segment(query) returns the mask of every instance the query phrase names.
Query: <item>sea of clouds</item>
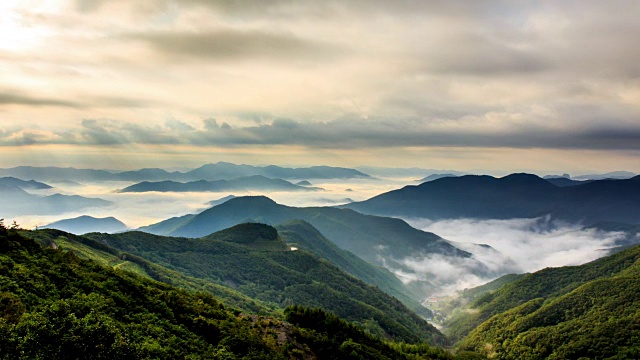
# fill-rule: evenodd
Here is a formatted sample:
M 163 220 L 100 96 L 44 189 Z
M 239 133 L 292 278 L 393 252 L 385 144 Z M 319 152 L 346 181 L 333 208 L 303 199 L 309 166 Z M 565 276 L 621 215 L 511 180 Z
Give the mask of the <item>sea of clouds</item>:
M 426 219 L 406 219 L 411 225 L 422 230 L 434 233 L 450 241 L 456 246 L 473 254 L 471 259 L 452 259 L 448 257 L 418 254 L 399 260 L 404 266 L 403 273 L 397 273 L 406 282 L 416 279 L 427 279 L 439 285 L 439 294 L 450 294 L 456 291 L 480 285 L 505 274 L 533 272 L 544 268 L 583 264 L 609 254 L 608 250 L 615 246 L 615 241 L 625 235 L 618 232 L 608 232 L 575 224 L 555 220 L 547 216 L 538 218 L 501 220 L 457 219 L 434 221 Z M 406 274 L 408 268 L 412 274 Z M 483 266 L 478 266 L 479 261 Z

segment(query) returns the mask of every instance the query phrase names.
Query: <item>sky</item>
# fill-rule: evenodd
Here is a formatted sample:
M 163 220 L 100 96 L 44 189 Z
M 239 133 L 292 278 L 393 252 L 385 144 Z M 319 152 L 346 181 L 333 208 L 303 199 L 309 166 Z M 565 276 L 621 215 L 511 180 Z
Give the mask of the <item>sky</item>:
M 640 3 L 634 0 L 606 1 L 577 1 L 313 0 L 3 0 L 0 6 L 0 167 L 27 165 L 130 169 L 144 167 L 194 167 L 219 160 L 251 164 L 417 167 L 502 172 L 518 171 L 587 173 L 620 170 L 640 172 Z

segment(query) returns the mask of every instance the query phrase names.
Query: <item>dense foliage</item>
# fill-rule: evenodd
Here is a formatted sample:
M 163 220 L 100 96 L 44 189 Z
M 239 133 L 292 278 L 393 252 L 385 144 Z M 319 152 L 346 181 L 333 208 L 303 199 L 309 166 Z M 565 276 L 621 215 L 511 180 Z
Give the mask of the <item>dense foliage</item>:
M 493 316 L 517 307 L 531 300 L 541 298 L 554 298 L 565 294 L 590 281 L 600 278 L 610 276 L 630 267 L 639 258 L 640 248 L 634 248 L 579 266 L 569 266 L 557 268 L 547 268 L 520 278 L 494 292 L 487 293 L 470 305 L 472 311 L 464 313 L 448 322 L 448 333 L 453 342 L 459 340 L 480 324 Z
M 452 355 L 424 344 L 411 345 L 387 342 L 323 310 L 313 310 L 297 306 L 288 308 L 286 314 L 289 324 L 278 319 L 245 314 L 225 306 L 209 294 L 189 292 L 92 261 L 79 258 L 71 252 L 43 247 L 33 240 L 21 236 L 17 230 L 0 227 L 0 359 L 176 359 L 180 358 L 263 359 L 323 358 L 341 359 L 450 359 Z
M 592 358 L 596 359 L 613 358 L 639 358 L 640 351 L 640 247 L 635 247 L 581 266 L 547 269 L 531 274 L 477 300 L 474 305 L 478 311 L 466 325 L 472 324 L 483 318 L 488 319 L 473 330 L 460 344 L 460 349 L 481 351 L 493 358 L 508 359 L 565 359 Z
M 293 220 L 276 226 L 278 232 L 289 245 L 300 248 L 327 260 L 349 274 L 367 283 L 378 287 L 401 301 L 412 310 L 420 315 L 428 318 L 433 316 L 431 312 L 414 299 L 421 297 L 416 294 L 407 295 L 408 290 L 397 277 L 388 270 L 380 266 L 373 265 L 356 256 L 352 253 L 341 249 L 325 237 L 315 228 L 307 222 L 302 220 Z
M 127 359 L 144 358 L 172 359 L 193 356 L 200 358 L 221 356 L 259 358 L 284 358 L 283 353 L 268 328 L 264 328 L 235 311 L 226 308 L 211 296 L 203 293 L 193 294 L 150 280 L 143 279 L 131 273 L 104 267 L 92 261 L 80 259 L 70 252 L 43 248 L 33 241 L 3 228 L 0 237 L 0 348 L 0 358 L 46 359 L 83 358 Z
M 162 266 L 192 277 L 229 287 L 247 296 L 281 308 L 294 304 L 324 308 L 348 320 L 362 324 L 375 333 L 379 333 L 393 339 L 410 342 L 428 341 L 435 344 L 445 344 L 445 338 L 437 330 L 398 301 L 377 288 L 369 285 L 345 273 L 329 262 L 305 251 L 282 251 L 282 240 L 278 237 L 275 229 L 267 225 L 255 224 L 242 224 L 200 239 L 162 237 L 140 232 L 133 232 L 118 234 L 88 234 L 84 236 L 124 252 L 141 257 Z
M 341 319 L 337 316 L 317 308 L 313 309 L 299 306 L 292 306 L 285 309 L 286 321 L 298 326 L 297 330 L 291 333 L 296 340 L 312 345 L 320 359 L 356 359 L 360 358 L 375 359 L 409 359 L 413 358 L 446 359 L 453 359 L 452 355 L 441 349 L 432 347 L 426 344 L 386 343 L 381 347 L 377 338 L 357 327 Z M 335 352 L 336 347 L 340 352 Z
M 220 299 L 226 304 L 248 312 L 266 315 L 275 315 L 276 306 L 265 303 L 242 294 L 228 287 L 186 275 L 180 272 L 158 265 L 139 256 L 119 251 L 101 242 L 93 240 L 83 236 L 79 236 L 53 229 L 35 231 L 20 231 L 23 236 L 34 239 L 43 246 L 51 246 L 62 250 L 71 251 L 77 256 L 95 261 L 102 265 L 132 272 L 144 277 L 173 285 L 180 288 L 192 291 L 201 291 L 209 293 Z
M 369 263 L 390 268 L 408 270 L 402 259 L 419 254 L 436 254 L 455 259 L 468 258 L 466 262 L 484 275 L 492 273 L 468 252 L 459 249 L 447 241 L 434 234 L 413 228 L 402 219 L 364 215 L 352 210 L 326 207 L 308 207 L 300 208 L 281 205 L 264 196 L 247 196 L 234 198 L 195 215 L 188 215 L 163 221 L 140 229 L 145 232 L 168 236 L 201 237 L 249 221 L 277 226 L 294 220 L 303 220 L 312 226 L 339 248 L 348 251 Z M 398 298 L 411 308 L 416 308 L 415 302 L 424 300 L 415 293 L 423 294 L 432 292 L 436 286 L 430 279 L 418 279 L 404 286 L 396 286 L 398 282 L 395 278 L 394 290 L 389 293 Z M 387 291 L 388 276 L 359 277 L 358 273 L 352 274 L 364 281 Z M 405 301 L 408 297 L 412 302 Z

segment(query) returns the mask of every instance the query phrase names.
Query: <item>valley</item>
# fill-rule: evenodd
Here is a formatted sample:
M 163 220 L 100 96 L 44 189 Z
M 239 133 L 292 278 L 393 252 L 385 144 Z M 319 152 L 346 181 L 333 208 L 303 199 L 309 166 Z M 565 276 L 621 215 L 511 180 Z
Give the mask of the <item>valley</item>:
M 534 176 L 506 176 L 504 186 L 485 176 L 472 188 L 475 194 L 458 210 L 450 205 L 441 217 L 427 218 L 414 204 L 420 188 L 429 196 L 432 186 L 453 190 L 465 175 L 436 174 L 421 183 L 394 190 L 416 180 L 399 178 L 311 179 L 302 184 L 313 192 L 315 186 L 323 187 L 323 201 L 297 189 L 259 190 L 265 195 L 246 195 L 246 190 L 227 192 L 194 191 L 174 194 L 155 191 L 143 194 L 114 191 L 113 182 L 57 183 L 56 187 L 34 181 L 8 180 L 8 185 L 46 197 L 50 192 L 106 197 L 114 205 L 89 211 L 92 215 L 121 214 L 116 217 L 79 216 L 73 219 L 54 214 L 26 219 L 60 219 L 19 233 L 57 251 L 68 252 L 110 268 L 191 291 L 203 291 L 244 312 L 281 319 L 291 306 L 324 309 L 373 336 L 410 343 L 449 347 L 459 354 L 513 359 L 512 349 L 493 344 L 490 352 L 483 346 L 497 336 L 486 328 L 496 316 L 533 316 L 550 302 L 560 302 L 573 291 L 615 271 L 632 274 L 633 249 L 640 241 L 637 225 L 623 223 L 628 218 L 612 215 L 600 216 L 597 208 L 589 211 L 589 221 L 572 222 L 562 213 L 540 213 L 541 203 L 523 199 L 521 194 L 554 193 L 571 188 L 578 194 L 583 187 L 608 189 L 608 201 L 616 201 L 611 189 L 627 192 L 637 184 L 636 179 L 583 181 L 569 186 Z M 503 202 L 520 202 L 516 212 L 486 213 L 489 218 L 466 217 L 481 206 L 488 207 L 496 198 Z M 596 266 L 592 264 L 612 263 L 616 270 L 589 270 L 592 276 L 572 278 L 565 284 L 553 279 L 554 270 L 581 273 Z M 170 207 L 163 212 L 176 215 L 137 228 L 128 226 L 145 218 L 141 211 L 152 212 L 149 207 Z M 396 202 L 384 215 L 366 215 L 381 205 L 367 205 L 391 196 L 414 201 L 410 203 Z M 508 290 L 515 286 L 528 286 L 532 281 L 559 286 L 530 296 L 526 290 Z M 445 200 L 462 205 L 454 195 L 421 200 L 439 210 Z M 335 205 L 330 202 L 349 195 L 366 201 Z M 138 202 L 138 220 L 130 221 L 128 205 Z M 522 297 L 499 297 L 502 291 L 526 292 Z M 634 351 L 623 335 L 624 351 Z M 602 321 L 579 316 L 571 321 Z M 517 310 L 540 297 L 542 302 Z M 552 195 L 558 201 L 573 201 L 566 197 Z M 142 174 L 158 176 L 165 173 L 143 171 Z M 402 195 L 402 191 L 414 191 L 410 198 Z M 567 355 L 572 347 L 557 350 Z M 521 219 L 525 214 L 541 216 Z M 150 216 L 162 216 L 163 210 Z M 290 203 L 283 205 L 272 198 Z

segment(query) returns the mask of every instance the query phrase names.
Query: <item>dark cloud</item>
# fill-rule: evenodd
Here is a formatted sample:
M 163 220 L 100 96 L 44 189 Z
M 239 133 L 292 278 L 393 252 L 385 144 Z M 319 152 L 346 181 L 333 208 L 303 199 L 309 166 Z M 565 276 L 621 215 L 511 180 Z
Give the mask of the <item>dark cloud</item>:
M 338 49 L 312 39 L 303 39 L 290 34 L 271 32 L 243 30 L 222 29 L 214 31 L 192 32 L 160 32 L 128 34 L 125 38 L 144 42 L 160 53 L 169 58 L 223 59 L 234 60 L 242 58 L 272 58 L 285 60 L 299 57 L 312 59 L 318 56 L 326 56 L 337 53 Z
M 437 51 L 429 52 L 425 58 L 426 64 L 423 71 L 467 74 L 488 77 L 511 74 L 530 75 L 552 68 L 552 64 L 541 54 L 535 49 L 520 49 L 506 39 L 495 39 L 492 34 L 485 34 L 466 31 L 440 40 L 445 43 Z
M 182 0 L 181 3 L 201 6 L 210 8 L 227 15 L 234 16 L 254 17 L 275 16 L 287 17 L 304 15 L 316 17 L 335 16 L 345 15 L 349 17 L 353 15 L 367 17 L 373 14 L 380 14 L 386 16 L 390 14 L 396 14 L 420 16 L 426 13 L 461 16 L 462 14 L 470 16 L 489 12 L 493 9 L 504 8 L 511 2 L 503 0 L 496 0 L 481 2 L 464 2 L 440 0 L 401 0 L 397 1 L 373 0 L 328 0 L 324 1 L 308 0 L 251 0 L 239 1 L 217 0 Z
M 192 131 L 196 129 L 192 127 L 192 126 L 184 122 L 174 119 L 170 119 L 165 122 L 165 125 L 168 129 L 176 131 Z
M 105 145 L 123 144 L 128 142 L 124 135 L 118 130 L 105 127 L 99 120 L 87 119 L 82 121 L 82 128 L 80 132 L 81 133 L 82 141 L 88 144 Z
M 0 105 L 17 105 L 40 106 L 50 106 L 73 107 L 79 107 L 78 103 L 71 101 L 52 98 L 40 97 L 25 95 L 17 93 L 9 93 L 6 89 L 4 93 L 0 93 Z
M 84 96 L 78 97 L 73 100 L 66 100 L 49 97 L 44 97 L 36 95 L 28 94 L 23 91 L 11 89 L 5 89 L 0 94 L 0 105 L 25 105 L 33 107 L 53 107 L 76 108 L 105 107 L 114 108 L 114 107 L 135 108 L 150 106 L 156 103 L 150 100 L 133 97 L 107 96 Z
M 81 98 L 80 100 L 84 107 L 93 107 L 91 106 L 99 107 L 122 108 L 137 108 L 148 107 L 153 105 L 157 105 L 157 102 L 147 99 L 142 99 L 135 97 L 104 96 L 98 97 L 93 96 L 91 97 Z
M 46 134 L 16 130 L 0 134 L 0 145 L 58 144 L 101 145 L 115 145 L 132 144 L 214 146 L 225 147 L 248 146 L 290 145 L 306 147 L 310 149 L 328 149 L 434 147 L 507 148 L 597 149 L 604 150 L 640 150 L 640 127 L 630 125 L 625 127 L 618 125 L 591 127 L 584 129 L 557 129 L 532 123 L 498 129 L 464 128 L 440 128 L 443 123 L 432 124 L 427 120 L 416 118 L 382 118 L 364 119 L 345 118 L 327 122 L 301 122 L 289 119 L 277 119 L 270 123 L 247 126 L 231 126 L 224 122 L 220 124 L 214 119 L 203 120 L 203 128 L 197 129 L 179 120 L 169 121 L 163 125 L 145 125 L 105 120 L 82 120 L 80 131 L 75 135 L 71 132 L 53 132 Z
M 82 12 L 92 12 L 98 10 L 103 5 L 109 1 L 106 0 L 75 0 L 75 8 Z

